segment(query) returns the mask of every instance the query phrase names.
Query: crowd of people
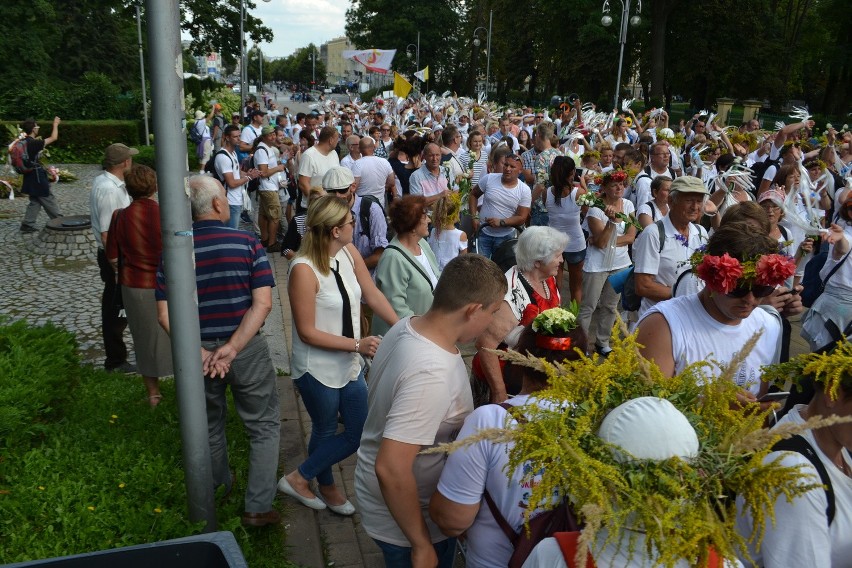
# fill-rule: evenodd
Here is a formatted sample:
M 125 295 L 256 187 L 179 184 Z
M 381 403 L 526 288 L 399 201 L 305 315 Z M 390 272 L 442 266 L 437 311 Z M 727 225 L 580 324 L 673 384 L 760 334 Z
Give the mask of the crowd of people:
M 220 105 L 194 113 L 199 172 L 188 183 L 193 219 L 201 335 L 214 482 L 229 491 L 234 483 L 224 439 L 225 389 L 229 385 L 252 444 L 243 524 L 259 527 L 281 521 L 273 503 L 278 456 L 278 393 L 266 343 L 258 331 L 271 307 L 272 273 L 267 255 L 276 251 L 289 260 L 288 295 L 293 316 L 292 376 L 313 423 L 308 457 L 276 482 L 278 490 L 305 506 L 349 516 L 359 511 L 365 529 L 382 550 L 387 566 L 450 566 L 462 535 L 469 566 L 506 566 L 514 550 L 505 530 L 520 533 L 527 514 L 549 508 L 529 499 L 536 472 L 508 468 L 507 448 L 486 440 L 450 457 L 421 450 L 522 419 L 511 408 L 550 404 L 536 398 L 555 375 L 507 362 L 501 351 L 513 350 L 555 363 L 573 361 L 607 362 L 622 337 L 635 329 L 641 353 L 664 378 L 691 373 L 700 362 L 699 384 L 722 377 L 736 384 L 730 406 L 743 414 L 774 408 L 763 368 L 789 359 L 790 319 L 803 313 L 802 293 L 818 289 L 801 328 L 813 351 L 828 351 L 852 331 L 852 131 L 815 137 L 809 117 L 769 133 L 755 121 L 723 129 L 706 111 L 675 125 L 665 111 L 601 113 L 578 100 L 554 109 L 503 109 L 467 99 L 427 97 L 404 100 L 338 103 L 327 101 L 308 114 L 251 107 L 225 124 Z M 157 378 L 171 374 L 166 287 L 153 170 L 132 163 L 136 150 L 117 143 L 105 149 L 104 172 L 93 185 L 90 207 L 104 289 L 102 313 L 107 368 L 133 372 L 120 334 L 128 322 L 151 407 L 161 402 Z M 798 565 L 848 567 L 852 552 L 852 426 L 845 422 L 809 433 L 817 460 L 832 473 L 834 513 L 815 546 L 797 550 Z M 787 422 L 822 416 L 852 417 L 852 370 L 845 368 L 810 403 L 791 410 Z M 826 505 L 818 490 L 774 505 L 778 527 L 766 527 L 767 542 L 782 542 L 790 519 Z M 40 206 L 58 216 L 47 183 L 27 172 L 24 187 L 33 188 L 22 231 L 31 231 Z M 332 466 L 357 452 L 356 507 L 333 481 Z M 650 429 L 648 436 L 663 448 L 647 460 L 694 459 L 692 439 L 667 445 L 667 432 Z M 631 427 L 645 428 L 660 405 L 649 402 L 610 409 Z M 573 565 L 566 548 L 549 540 L 524 566 Z M 751 548 L 740 559 L 770 568 L 787 566 L 784 555 Z M 613 539 L 590 551 L 600 565 L 621 560 Z M 683 408 L 665 407 L 657 424 L 682 424 Z M 50 139 L 28 142 L 33 157 L 57 138 L 58 118 Z M 477 351 L 469 373 L 458 346 L 472 343 Z M 600 434 L 611 444 L 641 453 L 628 439 Z M 558 311 L 561 336 L 541 323 Z M 820 478 L 814 461 L 798 459 L 804 473 Z M 38 126 L 26 122 L 26 137 Z M 239 231 L 240 219 L 254 231 Z

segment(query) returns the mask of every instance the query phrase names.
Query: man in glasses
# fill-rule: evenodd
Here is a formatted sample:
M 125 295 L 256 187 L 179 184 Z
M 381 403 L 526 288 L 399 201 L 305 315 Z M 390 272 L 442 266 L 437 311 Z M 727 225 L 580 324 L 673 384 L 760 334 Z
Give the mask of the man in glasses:
M 635 281 L 636 294 L 643 298 L 638 314 L 639 318 L 654 305 L 673 297 L 673 288 L 679 278 L 689 267 L 689 258 L 696 249 L 708 242 L 707 231 L 697 223 L 703 212 L 703 207 L 709 192 L 700 179 L 690 176 L 684 176 L 672 182 L 668 200 L 670 213 L 640 233 L 634 245 Z M 668 150 L 657 148 L 658 152 Z
M 650 149 L 650 158 L 649 163 L 634 180 L 635 198 L 634 204 L 636 208 L 646 203 L 651 200 L 651 184 L 653 180 L 659 176 L 667 176 L 673 180 L 677 177 L 676 172 L 669 166 L 671 155 L 667 143 L 661 141 L 652 145 Z
M 705 286 L 700 292 L 661 302 L 651 307 L 639 321 L 637 341 L 644 356 L 655 361 L 664 375 L 669 377 L 681 372 L 690 364 L 700 361 L 714 361 L 713 365 L 696 371 L 708 378 L 720 376 L 724 368 L 757 333 L 759 338 L 740 366 L 733 371 L 732 378 L 740 388 L 736 398 L 743 404 L 756 402 L 767 390 L 768 384 L 762 381 L 761 367 L 778 361 L 782 331 L 781 321 L 777 313 L 757 308 L 795 268 L 793 260 L 778 254 L 778 241 L 750 225 L 735 222 L 723 224 L 708 241 L 706 249 L 698 252 L 702 259 L 695 261 L 695 274 L 705 281 Z M 653 228 L 644 231 L 654 233 Z

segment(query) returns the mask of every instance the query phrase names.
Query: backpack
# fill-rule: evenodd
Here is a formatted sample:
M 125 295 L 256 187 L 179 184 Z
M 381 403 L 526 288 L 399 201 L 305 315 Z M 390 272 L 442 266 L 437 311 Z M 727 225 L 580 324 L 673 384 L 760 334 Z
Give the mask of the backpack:
M 225 181 L 223 177 L 221 177 L 215 167 L 215 161 L 217 156 L 224 153 L 226 156 L 229 153 L 224 149 L 219 149 L 207 162 L 204 168 L 204 172 L 210 174 L 224 185 Z M 228 189 L 226 185 L 226 190 Z
M 496 522 L 511 543 L 514 550 L 508 562 L 508 568 L 521 568 L 535 546 L 542 540 L 559 532 L 579 531 L 581 527 L 576 518 L 567 498 L 563 499 L 561 503 L 551 510 L 543 511 L 531 518 L 527 527 L 522 527 L 518 534 L 514 531 L 500 511 L 487 489 L 484 493 L 484 498 Z M 498 405 L 509 411 L 513 406 L 504 401 Z M 513 415 L 518 422 L 527 421 L 522 415 Z
M 370 211 L 374 203 L 380 207 L 384 216 L 385 212 L 380 202 L 375 196 L 370 195 L 366 195 L 361 198 L 361 203 L 359 213 L 360 226 L 361 228 L 360 234 L 368 237 L 369 238 L 371 234 L 371 224 Z
M 798 434 L 789 438 L 778 441 L 772 448 L 773 451 L 791 451 L 801 454 L 808 459 L 817 471 L 820 479 L 820 483 L 825 486 L 825 490 L 827 501 L 826 514 L 828 525 L 831 525 L 835 516 L 836 507 L 835 502 L 835 496 L 830 478 L 824 464 L 823 464 L 813 448 L 807 440 Z
M 820 276 L 820 272 L 828 259 L 828 246 L 822 246 L 820 252 L 811 258 L 805 266 L 804 275 L 801 282 L 803 287 L 801 294 L 802 303 L 806 307 L 810 308 L 823 292 L 828 281 L 849 257 L 849 252 L 834 266 L 823 280 Z
M 246 186 L 246 190 L 250 193 L 258 190 L 260 185 L 261 176 L 250 180 Z M 249 154 L 250 166 L 247 168 L 242 168 L 246 171 L 252 167 L 257 168 L 257 166 L 255 163 L 254 158 L 259 147 L 257 147 L 253 153 Z M 268 155 L 268 151 L 264 149 L 264 152 Z
M 199 130 L 199 123 L 202 120 L 197 120 L 194 124 L 189 133 L 190 140 L 197 145 L 201 143 L 203 138 L 203 129 Z
M 764 175 L 768 168 L 772 166 L 778 167 L 780 163 L 780 159 L 772 160 L 767 157 L 766 159 L 760 162 L 757 162 L 751 167 L 752 171 L 752 182 L 755 188 L 759 188 Z
M 21 174 L 25 174 L 33 172 L 35 168 L 35 165 L 28 155 L 28 146 L 27 146 L 29 138 L 27 137 L 15 141 L 9 152 L 11 164 L 17 173 Z
M 627 311 L 635 311 L 640 308 L 642 297 L 636 293 L 635 284 L 635 274 L 634 267 L 631 267 L 624 283 L 621 295 L 621 304 L 623 309 Z M 662 219 L 655 222 L 659 232 L 660 243 L 658 253 L 661 253 L 664 247 L 666 239 L 665 231 Z M 703 236 L 699 227 L 699 234 Z M 676 284 L 680 281 L 679 277 Z

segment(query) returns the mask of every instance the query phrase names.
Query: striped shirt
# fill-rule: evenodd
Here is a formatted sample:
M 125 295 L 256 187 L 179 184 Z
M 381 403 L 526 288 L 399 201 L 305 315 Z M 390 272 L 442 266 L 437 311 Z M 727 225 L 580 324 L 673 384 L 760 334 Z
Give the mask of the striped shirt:
M 238 327 L 246 311 L 252 306 L 252 290 L 263 287 L 274 287 L 274 277 L 264 249 L 257 238 L 250 233 L 227 227 L 219 220 L 206 220 L 193 223 L 195 264 L 201 340 L 228 339 Z M 157 286 L 155 295 L 157 300 L 166 300 L 165 278 L 162 263 L 157 273 Z

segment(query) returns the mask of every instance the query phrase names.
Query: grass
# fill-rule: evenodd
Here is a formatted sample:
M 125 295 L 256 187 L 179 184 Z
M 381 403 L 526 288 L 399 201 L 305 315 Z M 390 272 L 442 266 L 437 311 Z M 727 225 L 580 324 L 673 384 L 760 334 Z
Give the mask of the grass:
M 18 323 L 0 326 L 0 419 L 0 497 L 0 559 L 5 563 L 60 556 L 170 539 L 200 533 L 203 526 L 188 521 L 174 380 L 162 382 L 163 403 L 154 410 L 148 407 L 141 379 L 79 366 L 75 355 L 69 358 L 68 347 L 75 348 L 72 335 L 51 326 L 37 328 Z M 293 567 L 285 560 L 284 526 L 244 529 L 240 524 L 248 463 L 248 441 L 237 416 L 232 410 L 227 422 L 231 466 L 238 472 L 237 485 L 228 500 L 217 502 L 218 529 L 233 531 L 250 567 Z

